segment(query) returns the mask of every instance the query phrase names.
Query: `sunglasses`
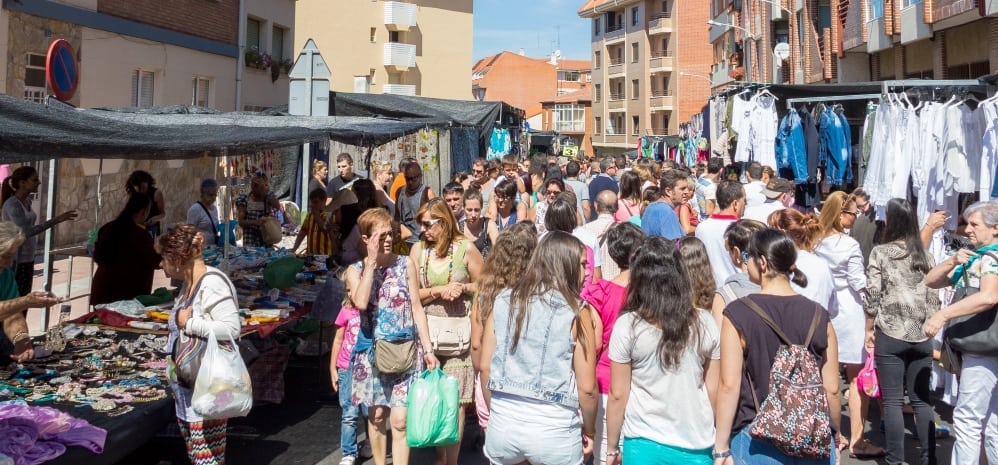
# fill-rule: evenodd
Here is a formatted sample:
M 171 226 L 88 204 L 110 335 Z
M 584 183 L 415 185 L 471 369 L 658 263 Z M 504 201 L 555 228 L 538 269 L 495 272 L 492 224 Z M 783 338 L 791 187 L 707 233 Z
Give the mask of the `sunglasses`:
M 436 219 L 432 219 L 429 221 L 423 221 L 419 222 L 419 224 L 422 228 L 426 229 L 430 229 L 441 221 L 442 220 L 438 218 Z
M 549 189 L 546 191 L 546 195 L 551 196 L 555 196 L 561 193 L 563 191 L 557 190 L 553 190 Z
M 420 176 L 411 176 L 413 177 L 406 176 L 405 179 L 407 182 L 411 182 L 421 180 L 422 178 L 421 174 Z
M 474 169 L 472 171 L 473 174 L 484 174 L 486 170 Z

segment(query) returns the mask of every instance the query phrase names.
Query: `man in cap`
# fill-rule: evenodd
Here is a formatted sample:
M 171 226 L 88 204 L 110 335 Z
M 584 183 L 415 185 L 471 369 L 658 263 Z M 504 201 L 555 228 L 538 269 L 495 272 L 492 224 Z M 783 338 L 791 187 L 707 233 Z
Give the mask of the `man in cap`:
M 767 219 L 772 213 L 792 206 L 795 198 L 794 190 L 794 185 L 791 181 L 781 178 L 775 177 L 770 179 L 761 192 L 765 199 L 764 203 L 748 206 L 742 218 L 756 220 L 768 225 Z

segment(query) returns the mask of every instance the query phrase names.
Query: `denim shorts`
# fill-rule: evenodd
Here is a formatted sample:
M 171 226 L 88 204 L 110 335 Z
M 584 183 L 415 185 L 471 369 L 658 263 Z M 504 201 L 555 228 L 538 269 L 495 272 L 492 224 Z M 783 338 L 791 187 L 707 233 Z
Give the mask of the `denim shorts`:
M 583 461 L 581 420 L 577 411 L 555 404 L 513 395 L 493 393 L 490 416 L 484 449 L 484 454 L 492 463 L 502 465 L 515 465 L 528 461 L 535 464 L 556 465 L 581 465 Z
M 832 451 L 829 459 L 811 459 L 792 457 L 787 455 L 767 441 L 752 438 L 749 433 L 750 426 L 746 426 L 731 440 L 730 447 L 735 463 L 741 465 L 834 465 L 836 461 L 836 450 L 834 442 L 830 446 Z

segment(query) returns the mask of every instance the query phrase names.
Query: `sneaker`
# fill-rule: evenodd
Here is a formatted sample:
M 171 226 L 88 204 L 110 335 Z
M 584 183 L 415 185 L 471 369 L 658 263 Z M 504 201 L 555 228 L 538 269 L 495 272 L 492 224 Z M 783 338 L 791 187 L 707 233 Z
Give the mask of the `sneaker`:
M 352 456 L 344 456 L 339 463 L 339 465 L 354 465 L 356 460 L 356 457 Z

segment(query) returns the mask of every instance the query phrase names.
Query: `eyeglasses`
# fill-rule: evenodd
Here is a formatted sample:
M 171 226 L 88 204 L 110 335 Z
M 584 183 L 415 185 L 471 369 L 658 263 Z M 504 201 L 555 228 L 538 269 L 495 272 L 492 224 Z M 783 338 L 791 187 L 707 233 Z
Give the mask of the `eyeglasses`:
M 429 229 L 441 221 L 441 219 L 437 218 L 436 219 L 432 219 L 429 221 L 423 221 L 419 222 L 420 226 L 425 229 Z
M 472 172 L 474 174 L 484 174 L 485 172 L 485 170 L 483 169 L 473 169 Z
M 546 191 L 546 195 L 551 196 L 555 196 L 561 193 L 563 191 L 557 190 L 553 190 L 549 189 Z
M 868 208 L 870 204 L 868 203 L 861 204 L 857 203 L 856 206 L 859 211 L 864 211 Z
M 847 214 L 851 215 L 855 217 L 858 216 L 857 212 L 853 211 L 842 211 L 841 214 Z

